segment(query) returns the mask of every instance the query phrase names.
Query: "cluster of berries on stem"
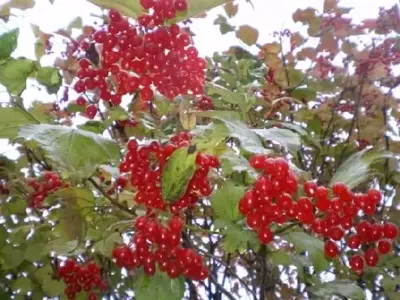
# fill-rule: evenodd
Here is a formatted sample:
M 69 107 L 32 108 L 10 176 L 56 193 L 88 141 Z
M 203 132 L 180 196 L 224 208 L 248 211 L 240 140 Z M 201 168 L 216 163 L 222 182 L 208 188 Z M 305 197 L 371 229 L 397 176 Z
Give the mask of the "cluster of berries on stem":
M 80 95 L 76 101 L 77 105 L 85 107 L 86 116 L 91 119 L 95 118 L 98 108 L 95 103 L 100 99 L 109 105 L 116 106 L 120 105 L 125 95 L 138 94 L 143 102 L 150 106 L 156 90 L 170 100 L 179 95 L 202 95 L 204 91 L 206 60 L 198 56 L 198 51 L 192 44 L 191 36 L 176 24 L 169 26 L 163 26 L 164 20 L 174 17 L 176 11 L 181 11 L 187 8 L 186 0 L 148 1 L 141 1 L 142 6 L 147 9 L 152 9 L 153 13 L 139 16 L 136 25 L 132 24 L 118 12 L 112 9 L 109 13 L 110 23 L 96 31 L 80 43 L 80 49 L 86 53 L 94 47 L 101 50 L 99 63 L 83 57 L 79 61 L 79 69 L 76 74 L 78 78 L 74 84 L 75 91 L 80 94 L 91 92 L 95 97 Z
M 31 189 L 29 195 L 29 207 L 40 207 L 46 197 L 50 194 L 55 192 L 62 187 L 62 183 L 59 175 L 56 173 L 48 171 L 45 171 L 42 178 L 32 178 L 34 177 L 27 178 L 27 184 Z
M 184 211 L 195 206 L 201 197 L 211 196 L 212 188 L 208 180 L 208 174 L 211 168 L 217 168 L 220 164 L 215 156 L 197 153 L 195 162 L 197 166 L 195 173 L 189 182 L 185 193 L 173 203 L 166 203 L 162 197 L 161 182 L 162 171 L 169 158 L 177 149 L 190 146 L 192 135 L 187 132 L 183 132 L 174 136 L 166 143 L 152 142 L 148 145 L 141 145 L 135 140 L 130 140 L 127 144 L 127 152 L 124 160 L 120 165 L 121 177 L 130 174 L 130 184 L 136 190 L 135 203 L 146 206 L 147 214 L 136 219 L 134 228 L 135 234 L 129 246 L 123 245 L 118 246 L 114 249 L 113 257 L 118 266 L 131 269 L 143 266 L 145 274 L 149 276 L 153 275 L 158 262 L 159 270 L 167 273 L 170 278 L 175 278 L 182 275 L 195 280 L 202 280 L 208 277 L 208 269 L 203 263 L 200 255 L 192 249 L 181 247 L 181 234 L 185 221 L 180 217 Z M 160 211 L 170 212 L 172 216 L 166 221 L 159 216 Z
M 333 259 L 340 255 L 339 242 L 343 240 L 353 255 L 349 258 L 349 264 L 352 270 L 359 274 L 363 273 L 365 264 L 370 267 L 374 267 L 378 263 L 379 255 L 387 254 L 391 251 L 392 243 L 398 236 L 398 229 L 396 225 L 390 222 L 370 221 L 382 199 L 381 193 L 377 190 L 370 190 L 366 193 L 353 193 L 344 183 L 335 183 L 331 190 L 323 186 L 318 186 L 315 182 L 309 181 L 303 184 L 303 196 L 297 197 L 297 179 L 295 175 L 290 169 L 287 161 L 282 158 L 271 158 L 264 155 L 253 155 L 250 160 L 250 165 L 262 173 L 255 183 L 252 189 L 248 190 L 239 202 L 239 211 L 246 216 L 246 223 L 252 229 L 258 232 L 258 236 L 261 243 L 267 244 L 273 240 L 274 234 L 269 226 L 273 223 L 280 224 L 290 221 L 296 221 L 300 224 L 325 240 L 324 250 L 327 257 Z
M 66 296 L 71 300 L 75 299 L 76 295 L 83 291 L 88 292 L 88 300 L 93 300 L 97 299 L 96 295 L 93 290 L 97 289 L 103 292 L 106 288 L 106 283 L 102 278 L 100 272 L 100 268 L 95 262 L 90 262 L 84 265 L 79 264 L 75 261 L 69 258 L 64 265 L 58 267 L 57 274 L 59 278 L 63 280 L 66 285 L 65 292 Z

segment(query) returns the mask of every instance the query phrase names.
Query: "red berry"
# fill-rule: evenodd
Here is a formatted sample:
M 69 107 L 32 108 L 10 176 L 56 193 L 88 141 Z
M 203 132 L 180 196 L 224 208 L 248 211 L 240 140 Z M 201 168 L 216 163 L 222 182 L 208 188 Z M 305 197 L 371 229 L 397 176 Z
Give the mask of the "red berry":
M 347 187 L 344 183 L 338 182 L 339 183 L 335 183 L 332 188 L 334 195 L 340 197 L 342 195 L 343 195 L 348 192 L 348 188 Z
M 396 225 L 394 223 L 388 222 L 389 223 L 385 223 L 383 227 L 383 234 L 385 238 L 392 239 L 396 239 L 396 238 L 398 234 L 398 229 Z
M 179 233 L 181 232 L 184 225 L 184 221 L 179 217 L 177 216 L 173 216 L 168 222 L 168 226 L 171 232 L 175 233 Z
M 249 161 L 250 166 L 254 168 L 255 169 L 262 169 L 264 165 L 266 158 L 266 156 L 261 154 L 256 154 L 252 156 Z
M 343 230 L 337 227 L 331 227 L 329 230 L 329 235 L 333 240 L 338 241 L 342 239 L 344 235 L 344 234 Z
M 358 249 L 361 244 L 361 239 L 359 235 L 355 234 L 353 235 L 351 235 L 347 240 L 347 245 L 352 249 Z
M 339 250 L 336 244 L 332 241 L 326 241 L 324 245 L 324 251 L 325 255 L 329 258 L 334 258 L 338 256 L 339 254 Z
M 367 194 L 368 198 L 372 200 L 371 201 L 376 205 L 379 204 L 382 198 L 382 195 L 380 191 L 376 190 L 369 190 Z
M 270 243 L 273 239 L 273 234 L 269 227 L 263 227 L 259 229 L 258 236 L 261 243 L 266 244 Z
M 94 119 L 94 117 L 95 117 L 97 113 L 97 109 L 95 105 L 90 105 L 86 107 L 86 114 L 89 119 Z
M 379 257 L 377 251 L 373 248 L 368 248 L 365 252 L 364 257 L 365 261 L 368 266 L 373 267 L 378 263 Z
M 353 272 L 359 273 L 363 273 L 364 269 L 364 259 L 359 255 L 355 255 L 351 257 L 349 263 L 351 268 Z
M 371 229 L 371 224 L 368 222 L 364 220 L 363 220 L 358 223 L 356 228 L 357 232 L 360 237 L 362 241 L 368 241 L 369 239 L 369 233 Z
M 381 254 L 386 254 L 390 252 L 392 247 L 391 246 L 391 242 L 389 240 L 383 239 L 385 240 L 380 240 L 378 243 L 378 249 Z
M 187 9 L 188 3 L 187 5 L 187 0 L 176 0 L 174 4 L 174 8 L 178 11 L 186 11 Z
M 315 192 L 317 188 L 317 184 L 316 183 L 311 181 L 308 181 L 303 185 L 304 191 L 308 197 L 313 197 Z

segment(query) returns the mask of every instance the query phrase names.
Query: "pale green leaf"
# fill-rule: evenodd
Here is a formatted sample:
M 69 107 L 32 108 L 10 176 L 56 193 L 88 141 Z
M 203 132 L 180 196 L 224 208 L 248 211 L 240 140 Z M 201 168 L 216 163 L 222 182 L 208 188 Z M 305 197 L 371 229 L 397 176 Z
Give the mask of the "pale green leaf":
M 301 141 L 299 135 L 295 133 L 290 130 L 281 128 L 270 128 L 266 129 L 254 129 L 253 131 L 256 133 L 265 140 L 277 142 L 286 148 L 293 152 L 296 152 L 300 146 L 301 145 Z
M 30 242 L 27 246 L 25 250 L 25 254 L 24 256 L 25 260 L 29 261 L 30 262 L 36 262 L 41 260 L 44 256 L 42 252 L 43 245 L 42 245 L 38 242 Z
M 310 288 L 311 293 L 315 295 L 319 299 L 324 299 L 328 300 L 332 299 L 332 295 L 334 295 L 352 299 L 353 300 L 364 300 L 366 296 L 362 288 L 357 285 L 356 282 L 348 280 L 335 280 L 337 281 L 328 282 L 321 284 L 315 286 Z
M 37 77 L 38 82 L 46 86 L 48 92 L 51 93 L 57 93 L 60 87 L 62 82 L 62 78 L 60 73 L 58 69 L 53 67 L 41 67 L 37 72 L 36 79 Z
M 356 153 L 349 157 L 346 161 L 341 164 L 334 174 L 328 186 L 332 186 L 336 183 L 340 182 L 345 183 L 347 187 L 351 189 L 357 186 L 367 180 L 371 176 L 371 172 L 370 168 L 372 164 L 376 163 L 386 158 L 393 157 L 393 154 L 385 151 L 370 151 L 367 149 Z
M 13 247 L 10 245 L 5 245 L 1 250 L 1 256 L 4 260 L 5 263 L 2 266 L 3 269 L 12 269 L 18 267 L 24 260 L 24 252 L 22 248 L 21 250 L 21 247 L 17 248 Z
M 0 110 L 0 138 L 14 138 L 17 134 L 19 126 L 21 125 L 38 123 L 33 116 L 23 110 L 19 108 L 11 107 L 2 107 Z
M 197 152 L 191 152 L 191 147 L 184 147 L 176 150 L 170 157 L 164 167 L 162 173 L 161 183 L 162 191 L 162 196 L 165 201 L 172 202 L 178 200 L 185 192 L 187 188 L 188 184 L 192 177 L 196 169 L 195 161 Z
M 115 9 L 122 13 L 124 15 L 128 17 L 137 18 L 137 17 L 145 12 L 143 8 L 141 7 L 140 2 L 139 0 L 90 0 L 88 1 L 103 8 L 110 9 Z
M 54 252 L 58 254 L 59 255 L 67 255 L 76 250 L 78 245 L 78 240 L 68 241 L 63 237 L 55 240 L 53 240 L 48 243 L 42 248 L 42 253 L 47 256 L 50 252 Z
M 86 131 L 65 126 L 55 125 L 41 124 L 39 125 L 29 125 L 21 127 L 19 131 L 19 136 L 29 140 L 35 140 L 44 148 L 55 163 L 64 171 L 70 172 L 71 176 L 78 178 L 86 178 L 93 174 L 100 164 L 110 161 L 119 161 L 119 146 L 114 141 L 99 135 Z
M 142 274 L 135 280 L 134 284 L 134 288 L 135 296 L 137 300 L 156 300 L 180 300 L 184 297 L 185 287 L 184 282 L 185 282 L 183 277 L 173 279 L 169 278 L 167 274 L 158 271 L 151 277 L 149 277 L 143 274 Z
M 36 68 L 36 64 L 34 61 L 26 59 L 11 59 L 4 64 L 0 68 L 0 84 L 4 85 L 11 94 L 20 95 L 26 87 L 26 80 L 30 75 Z
M 283 235 L 282 237 L 291 243 L 293 243 L 295 247 L 297 252 L 307 251 L 310 259 L 316 272 L 320 272 L 324 270 L 328 267 L 329 263 L 326 259 L 324 253 L 324 245 L 323 241 L 303 232 L 291 232 Z
M 229 103 L 239 106 L 243 112 L 247 112 L 247 106 L 246 104 L 244 95 L 237 92 L 234 92 L 224 87 L 214 83 L 208 83 L 207 86 L 208 90 L 206 91 L 211 95 L 216 94 L 221 96 L 223 100 Z
M 238 139 L 242 148 L 252 153 L 262 153 L 267 154 L 271 152 L 265 149 L 260 139 L 256 133 L 249 129 L 247 125 L 239 120 L 229 116 L 220 116 L 218 115 L 213 117 L 223 122 L 229 131 L 229 135 Z
M 239 221 L 242 217 L 238 209 L 238 205 L 239 201 L 243 196 L 245 192 L 245 188 L 242 186 L 238 186 L 227 180 L 220 189 L 218 189 L 211 199 L 211 205 L 214 211 L 218 217 L 224 220 L 228 220 L 234 222 Z

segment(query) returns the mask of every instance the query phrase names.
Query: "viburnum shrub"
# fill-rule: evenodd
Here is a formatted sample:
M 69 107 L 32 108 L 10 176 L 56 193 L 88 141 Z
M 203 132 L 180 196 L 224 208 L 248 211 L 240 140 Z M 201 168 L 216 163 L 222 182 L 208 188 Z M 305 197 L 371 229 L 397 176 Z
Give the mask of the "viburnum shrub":
M 292 14 L 296 26 L 261 35 L 252 25 L 235 24 L 247 1 L 238 0 L 88 0 L 102 9 L 86 18 L 78 17 L 67 27 L 51 33 L 44 33 L 39 26 L 32 24 L 35 59 L 16 57 L 29 47 L 18 45 L 19 29 L 5 30 L 25 15 L 13 9 L 39 11 L 42 6 L 10 0 L 0 7 L 0 103 L 0 137 L 13 145 L 0 153 L 0 298 L 59 299 L 161 299 L 324 299 L 331 296 L 347 299 L 366 299 L 370 293 L 376 298 L 395 299 L 399 292 L 399 110 L 399 48 L 400 18 L 398 6 L 380 8 L 376 19 L 352 20 L 349 9 L 332 0 L 323 0 L 323 8 L 298 9 Z M 199 16 L 219 5 L 224 5 L 214 22 L 222 35 L 231 32 L 243 43 L 207 58 L 196 47 L 196 34 L 209 34 L 210 50 L 218 40 L 213 32 L 191 32 L 190 24 Z

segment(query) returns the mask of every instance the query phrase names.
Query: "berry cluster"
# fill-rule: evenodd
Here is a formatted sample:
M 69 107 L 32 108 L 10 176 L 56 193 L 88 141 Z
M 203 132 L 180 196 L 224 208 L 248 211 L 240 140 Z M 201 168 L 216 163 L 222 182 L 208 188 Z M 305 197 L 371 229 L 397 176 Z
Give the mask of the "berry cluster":
M 168 220 L 168 226 L 164 226 L 154 218 L 147 216 L 143 216 L 136 219 L 135 226 L 135 234 L 133 242 L 135 250 L 133 250 L 129 247 L 124 245 L 116 247 L 113 252 L 113 258 L 115 259 L 117 266 L 129 269 L 142 266 L 146 275 L 151 276 L 155 273 L 157 263 L 160 271 L 167 273 L 170 278 L 176 278 L 181 275 L 183 275 L 194 280 L 205 280 L 208 276 L 208 269 L 203 264 L 201 256 L 192 249 L 182 248 L 180 245 L 181 233 L 184 223 L 180 217 L 175 216 Z
M 188 6 L 187 0 L 163 0 L 159 1 L 155 0 L 140 0 L 140 3 L 143 8 L 148 10 L 151 9 L 154 11 L 150 14 L 146 14 L 139 16 L 138 21 L 142 26 L 149 28 L 156 26 L 162 25 L 165 20 L 175 18 L 177 12 L 182 12 L 187 10 Z
M 199 110 L 209 110 L 213 109 L 213 100 L 211 97 L 204 95 L 203 95 L 196 101 L 196 105 Z
M 168 143 L 162 144 L 155 141 L 147 145 L 140 146 L 136 140 L 130 140 L 127 145 L 128 151 L 123 162 L 119 166 L 121 174 L 130 173 L 130 183 L 137 191 L 135 201 L 139 204 L 144 204 L 147 208 L 165 210 L 168 205 L 163 200 L 161 194 L 161 174 L 166 161 L 174 151 L 180 147 L 186 147 L 190 145 L 190 141 L 193 137 L 187 132 L 182 132 L 179 135 L 172 137 Z M 169 206 L 170 211 L 175 214 L 186 208 L 196 204 L 200 196 L 205 197 L 211 195 L 212 189 L 207 179 L 210 168 L 215 168 L 219 166 L 219 162 L 216 157 L 199 153 L 195 159 L 198 167 L 193 177 L 189 183 L 186 193 L 177 201 Z
M 127 19 L 121 16 L 117 11 L 111 10 L 109 14 L 110 24 L 98 30 L 85 40 L 81 42 L 81 50 L 87 51 L 95 46 L 101 50 L 99 65 L 86 58 L 79 59 L 79 69 L 76 74 L 78 78 L 73 87 L 77 93 L 95 92 L 98 97 L 94 97 L 89 106 L 85 97 L 80 96 L 76 101 L 78 105 L 86 107 L 86 116 L 93 119 L 97 113 L 97 107 L 93 103 L 98 98 L 115 106 L 120 105 L 123 95 L 138 93 L 144 103 L 149 103 L 153 98 L 155 89 L 170 100 L 177 96 L 190 94 L 201 95 L 204 91 L 206 61 L 198 56 L 198 50 L 192 45 L 191 38 L 188 33 L 181 31 L 179 25 L 161 26 L 164 17 L 159 20 L 160 16 L 171 16 L 171 5 L 185 10 L 186 1 L 143 1 L 142 5 L 146 7 L 152 7 L 154 11 L 153 15 L 143 15 L 139 16 L 137 25 L 130 24 Z
M 29 207 L 40 207 L 45 198 L 50 194 L 60 189 L 62 185 L 61 180 L 58 174 L 53 172 L 46 171 L 41 179 L 35 178 L 27 178 L 27 185 L 33 189 L 29 195 Z
M 97 299 L 96 294 L 92 290 L 97 288 L 101 291 L 104 291 L 106 287 L 105 281 L 101 278 L 100 271 L 100 267 L 96 264 L 94 262 L 90 262 L 85 265 L 81 265 L 71 259 L 68 259 L 63 266 L 60 266 L 57 271 L 58 277 L 62 279 L 66 285 L 65 293 L 69 300 L 75 299 L 76 295 L 83 290 L 88 292 L 88 300 L 93 300 Z
M 290 171 L 288 163 L 282 158 L 269 158 L 264 155 L 253 155 L 250 160 L 250 166 L 263 173 L 256 181 L 253 188 L 246 192 L 239 202 L 239 211 L 246 216 L 246 222 L 249 227 L 258 232 L 259 239 L 264 245 L 272 241 L 274 234 L 269 227 L 272 222 L 279 224 L 295 219 L 308 228 L 315 234 L 327 240 L 324 247 L 326 257 L 336 258 L 340 252 L 337 243 L 346 237 L 347 246 L 354 251 L 359 249 L 361 245 L 365 245 L 364 258 L 358 253 L 350 258 L 350 266 L 354 272 L 362 273 L 364 266 L 364 262 L 371 267 L 376 266 L 380 254 L 390 253 L 392 241 L 398 236 L 398 229 L 396 225 L 389 223 L 369 222 L 365 220 L 359 220 L 359 216 L 371 217 L 375 212 L 382 198 L 381 192 L 374 190 L 370 190 L 365 194 L 358 193 L 354 194 L 342 183 L 336 183 L 330 190 L 311 181 L 305 183 L 303 187 L 305 196 L 299 197 L 294 201 L 293 196 L 297 191 L 297 180 L 295 175 Z
M 198 153 L 196 157 L 197 169 L 189 182 L 186 192 L 174 204 L 168 204 L 163 201 L 161 187 L 161 176 L 163 168 L 169 157 L 180 147 L 189 147 L 192 136 L 187 131 L 174 136 L 164 145 L 154 141 L 147 145 L 139 145 L 136 140 L 130 140 L 127 145 L 127 153 L 124 160 L 119 167 L 122 176 L 117 180 L 124 178 L 125 174 L 130 173 L 130 185 L 136 189 L 135 201 L 139 204 L 144 204 L 147 209 L 147 215 L 138 218 L 135 222 L 135 234 L 132 242 L 133 250 L 127 246 L 119 246 L 114 249 L 113 256 L 118 266 L 130 269 L 143 266 L 145 273 L 150 276 L 154 274 L 156 261 L 161 271 L 165 272 L 172 278 L 183 275 L 194 280 L 203 280 L 209 275 L 207 269 L 202 263 L 201 256 L 191 249 L 185 249 L 181 247 L 181 233 L 184 223 L 178 215 L 185 209 L 190 208 L 196 204 L 200 197 L 209 197 L 213 190 L 208 181 L 207 176 L 210 169 L 219 167 L 219 160 L 214 156 Z M 164 226 L 157 218 L 157 210 L 165 211 L 168 209 L 174 216 L 168 220 L 168 226 Z
M 249 227 L 258 232 L 259 239 L 262 243 L 267 244 L 273 240 L 273 234 L 269 226 L 274 222 L 281 224 L 298 215 L 302 216 L 303 212 L 310 206 L 304 200 L 299 203 L 294 203 L 291 195 L 297 193 L 297 177 L 289 168 L 287 161 L 282 158 L 269 158 L 264 155 L 253 155 L 250 160 L 250 165 L 263 173 L 256 181 L 253 188 L 246 192 L 239 202 L 239 211 L 246 216 L 246 222 Z

